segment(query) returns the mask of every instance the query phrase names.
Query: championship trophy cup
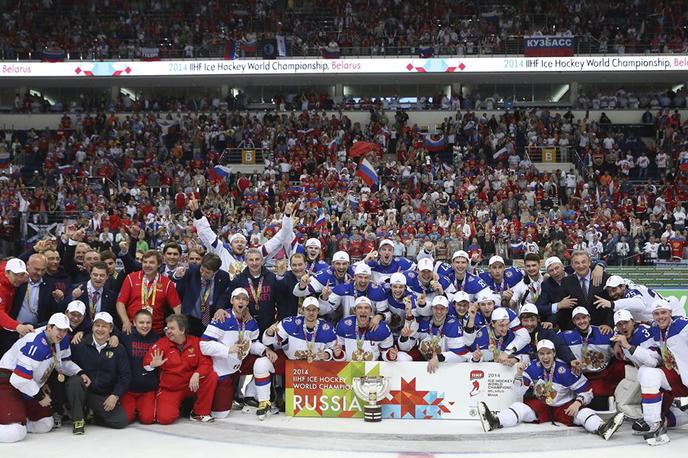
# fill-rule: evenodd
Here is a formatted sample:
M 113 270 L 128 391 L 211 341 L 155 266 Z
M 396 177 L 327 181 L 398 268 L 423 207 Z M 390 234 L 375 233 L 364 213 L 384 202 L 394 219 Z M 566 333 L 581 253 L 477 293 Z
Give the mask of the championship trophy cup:
M 378 376 L 366 376 L 364 377 L 357 377 L 353 378 L 352 387 L 356 396 L 366 402 L 364 409 L 364 421 L 369 422 L 380 422 L 382 419 L 381 407 L 378 403 L 378 400 L 385 397 L 390 391 L 390 383 L 388 377 Z

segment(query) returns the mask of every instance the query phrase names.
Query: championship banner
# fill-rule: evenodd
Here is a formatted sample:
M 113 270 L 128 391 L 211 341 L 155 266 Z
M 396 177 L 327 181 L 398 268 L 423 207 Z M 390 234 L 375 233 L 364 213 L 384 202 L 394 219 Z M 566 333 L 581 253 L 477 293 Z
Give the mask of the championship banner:
M 301 417 L 328 417 L 341 418 L 362 417 L 366 401 L 355 395 L 353 385 L 364 377 L 386 378 L 389 384 L 389 392 L 377 399 L 382 411 L 382 419 L 477 419 L 477 404 L 484 400 L 492 410 L 503 410 L 520 399 L 511 393 L 516 369 L 496 363 L 443 363 L 435 374 L 427 373 L 427 362 L 324 362 L 288 361 L 286 367 L 286 415 Z
M 524 38 L 524 53 L 525 57 L 565 57 L 574 55 L 575 37 L 569 36 L 528 36 Z

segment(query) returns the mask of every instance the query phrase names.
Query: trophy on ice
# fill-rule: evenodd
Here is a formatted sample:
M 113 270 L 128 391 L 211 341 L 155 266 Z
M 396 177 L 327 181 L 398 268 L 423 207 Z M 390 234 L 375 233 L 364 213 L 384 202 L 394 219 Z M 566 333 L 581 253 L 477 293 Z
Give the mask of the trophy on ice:
M 390 385 L 389 378 L 381 376 L 365 376 L 363 377 L 357 377 L 353 378 L 352 387 L 356 396 L 365 402 L 364 411 L 364 421 L 369 422 L 380 422 L 382 419 L 382 409 L 378 402 L 380 399 L 385 398 L 390 391 Z

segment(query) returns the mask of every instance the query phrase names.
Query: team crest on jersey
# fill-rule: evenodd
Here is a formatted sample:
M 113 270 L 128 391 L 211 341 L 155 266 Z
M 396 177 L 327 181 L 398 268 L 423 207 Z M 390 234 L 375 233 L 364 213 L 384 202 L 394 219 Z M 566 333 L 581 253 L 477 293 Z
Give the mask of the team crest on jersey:
M 393 258 L 394 262 L 398 262 L 400 261 L 400 257 L 395 257 Z
M 352 320 L 350 319 L 346 319 L 348 320 L 344 320 L 346 321 L 344 322 L 346 326 L 350 326 L 352 324 Z
M 48 345 L 47 341 L 44 336 L 43 338 L 42 336 L 41 341 L 41 343 L 44 345 Z
M 476 337 L 477 338 L 481 338 L 483 334 L 483 331 L 481 330 L 477 332 Z
M 194 348 L 192 347 L 189 348 L 189 353 L 192 354 L 194 353 Z
M 557 371 L 558 373 L 563 375 L 566 371 L 566 368 L 562 366 L 563 367 L 560 367 Z
M 326 323 L 325 322 L 322 326 L 322 328 L 325 332 L 326 331 L 330 329 L 330 325 Z
M 414 272 L 408 272 L 408 274 L 407 274 L 410 279 L 411 277 L 411 279 L 416 277 L 416 273 Z
M 510 277 L 514 274 L 510 271 L 506 271 L 505 274 L 506 277 Z
M 283 319 L 283 322 L 288 323 L 294 320 L 293 319 L 292 317 L 287 317 Z M 298 324 L 298 321 L 297 322 Z
M 114 352 L 112 351 L 106 351 L 105 354 L 106 358 L 110 359 L 114 356 Z

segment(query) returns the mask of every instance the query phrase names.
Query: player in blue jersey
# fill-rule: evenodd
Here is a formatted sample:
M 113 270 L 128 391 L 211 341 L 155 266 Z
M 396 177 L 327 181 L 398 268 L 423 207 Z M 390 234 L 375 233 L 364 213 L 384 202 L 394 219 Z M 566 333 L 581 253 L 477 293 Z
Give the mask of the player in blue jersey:
M 398 337 L 403 328 L 410 328 L 416 330 L 418 326 L 416 319 L 415 305 L 416 301 L 415 295 L 406 288 L 406 277 L 401 273 L 394 273 L 390 278 L 389 284 L 386 289 L 388 309 L 390 313 L 390 319 L 389 326 L 395 336 Z
M 365 296 L 359 296 L 355 302 L 355 315 L 345 317 L 336 325 L 337 343 L 333 349 L 334 359 L 338 361 L 376 361 L 381 358 L 386 361 L 407 360 L 413 360 L 410 356 L 397 350 L 394 344 L 394 340 L 388 325 L 382 321 L 375 329 L 371 329 L 370 324 L 373 311 L 371 301 Z
M 464 250 L 459 250 L 454 253 L 452 257 L 451 265 L 444 263 L 439 263 L 436 267 L 436 271 L 438 275 L 443 276 L 449 279 L 450 285 L 447 289 L 446 293 L 450 302 L 455 301 L 452 296 L 460 291 L 467 293 L 472 301 L 474 300 L 477 294 L 489 286 L 479 277 L 468 272 L 469 264 L 470 260 L 468 254 Z
M 367 254 L 363 261 L 371 267 L 372 275 L 372 281 L 377 284 L 387 283 L 393 273 L 401 273 L 415 270 L 415 264 L 407 258 L 398 256 L 394 256 L 394 242 L 389 239 L 383 239 L 380 243 L 377 251 L 372 251 Z
M 479 415 L 485 432 L 504 427 L 512 427 L 522 422 L 533 423 L 557 422 L 569 426 L 574 425 L 583 426 L 588 432 L 599 435 L 606 440 L 610 439 L 623 423 L 624 413 L 619 413 L 604 422 L 593 410 L 586 407 L 592 399 L 592 391 L 585 377 L 576 375 L 567 364 L 556 358 L 555 347 L 551 341 L 544 339 L 537 344 L 538 360 L 532 362 L 528 365 L 523 362 L 519 363 L 514 381 L 513 390 L 522 397 L 528 390 L 532 390 L 533 397 L 514 403 L 507 409 L 496 414 L 492 413 L 484 402 L 479 403 Z
M 503 304 L 508 306 L 509 302 L 513 295 L 512 289 L 522 280 L 523 274 L 519 269 L 514 266 L 506 268 L 504 260 L 501 256 L 492 256 L 489 260 L 488 267 L 488 271 L 480 273 L 479 276 L 493 292 L 500 294 Z
M 420 317 L 428 317 L 432 315 L 431 305 L 434 298 L 439 295 L 444 295 L 446 290 L 450 285 L 449 279 L 434 272 L 434 264 L 431 258 L 423 258 L 418 262 L 417 271 L 411 271 L 404 274 L 407 280 L 407 288 L 415 294 L 417 299 L 416 305 L 417 315 Z
M 256 396 L 260 406 L 265 408 L 257 410 L 258 418 L 262 421 L 271 410 L 270 394 L 272 374 L 285 376 L 285 364 L 287 360 L 329 361 L 333 358 L 332 349 L 337 339 L 333 326 L 325 321 L 318 318 L 319 310 L 319 301 L 313 297 L 309 297 L 304 300 L 303 306 L 304 316 L 287 317 L 268 328 L 263 335 L 262 341 L 264 345 L 271 347 L 275 350 L 277 357 L 274 361 L 267 357 L 258 358 L 254 365 L 254 375 L 256 386 Z
M 688 415 L 679 409 L 671 408 L 672 400 L 676 397 L 688 397 L 688 318 L 672 316 L 672 306 L 666 300 L 657 300 L 653 305 L 653 316 L 654 322 L 651 328 L 651 333 L 654 347 L 661 357 L 661 363 L 654 367 L 650 364 L 639 367 L 638 380 L 641 386 L 641 402 L 643 418 L 648 427 L 644 437 L 649 445 L 659 445 L 669 442 L 669 437 L 666 432 L 668 427 L 673 427 L 688 423 Z
M 508 316 L 509 320 L 509 329 L 514 333 L 515 338 L 508 351 L 511 353 L 521 350 L 529 344 L 531 339 L 527 331 L 522 327 L 519 319 L 514 311 L 506 307 L 496 307 L 500 299 L 498 295 L 493 293 L 489 290 L 482 290 L 477 297 L 477 309 L 473 327 L 468 325 L 464 328 L 466 345 L 472 345 L 473 341 L 475 329 L 490 324 L 493 311 L 498 308 L 502 308 Z
M 297 297 L 317 296 L 319 298 L 321 309 L 329 309 L 328 300 L 333 288 L 338 285 L 349 283 L 353 280 L 353 271 L 350 267 L 350 259 L 348 254 L 342 250 L 334 253 L 332 260 L 332 266 L 313 275 L 307 272 L 300 278 L 298 283 L 293 287 L 293 294 Z
M 314 275 L 328 268 L 328 264 L 320 259 L 322 251 L 322 245 L 319 239 L 315 238 L 309 238 L 303 246 L 298 244 L 292 253 L 301 253 L 305 255 L 306 259 L 306 272 L 311 275 Z
M 368 298 L 373 308 L 373 316 L 370 323 L 371 329 L 375 327 L 384 321 L 389 323 L 390 319 L 390 313 L 388 310 L 387 295 L 384 289 L 376 286 L 371 283 L 371 270 L 369 266 L 363 263 L 355 264 L 354 281 L 350 283 L 340 284 L 334 287 L 328 298 L 327 306 L 321 308 L 320 312 L 322 316 L 348 316 L 354 313 L 355 302 L 358 297 L 364 296 Z
M 510 327 L 511 316 L 508 312 L 506 308 L 501 307 L 496 309 L 492 312 L 490 322 L 479 328 L 475 334 L 475 338 L 470 346 L 473 353 L 471 360 L 474 362 L 484 361 L 483 362 L 495 361 L 508 366 L 512 366 L 524 357 L 528 358 L 528 352 L 525 346 L 518 348 L 518 337 Z
M 603 334 L 600 327 L 590 325 L 590 314 L 586 308 L 580 306 L 573 309 L 572 316 L 575 329 L 563 332 L 562 337 L 575 356 L 577 360 L 581 361 L 583 374 L 588 378 L 595 397 L 605 397 L 612 396 L 617 385 L 625 376 L 624 362 L 615 358 L 613 348 L 614 344 L 611 340 L 612 334 Z

